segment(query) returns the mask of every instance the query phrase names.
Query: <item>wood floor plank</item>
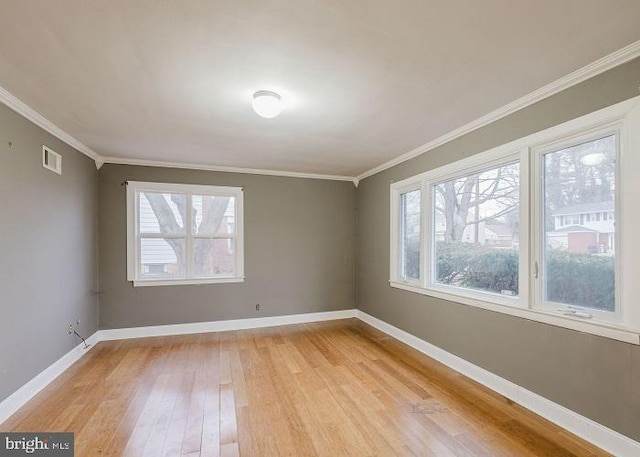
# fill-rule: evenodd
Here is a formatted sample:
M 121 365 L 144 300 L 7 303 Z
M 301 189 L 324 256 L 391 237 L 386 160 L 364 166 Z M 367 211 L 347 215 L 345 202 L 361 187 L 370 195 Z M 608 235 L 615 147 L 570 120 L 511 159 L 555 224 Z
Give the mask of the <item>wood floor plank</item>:
M 206 397 L 206 392 L 205 387 L 206 383 L 202 369 L 196 373 L 193 389 L 191 395 L 188 415 L 184 438 L 181 448 L 181 455 L 188 455 L 196 452 L 200 452 L 204 418 L 204 409 Z
M 237 443 L 238 439 L 237 432 L 237 425 L 234 394 L 233 385 L 229 383 L 220 385 L 220 441 L 221 445 Z
M 218 333 L 102 342 L 0 426 L 1 431 L 74 431 L 77 456 L 144 456 L 236 457 L 433 456 L 503 457 L 524 456 L 607 456 L 603 451 L 379 331 L 355 319 Z

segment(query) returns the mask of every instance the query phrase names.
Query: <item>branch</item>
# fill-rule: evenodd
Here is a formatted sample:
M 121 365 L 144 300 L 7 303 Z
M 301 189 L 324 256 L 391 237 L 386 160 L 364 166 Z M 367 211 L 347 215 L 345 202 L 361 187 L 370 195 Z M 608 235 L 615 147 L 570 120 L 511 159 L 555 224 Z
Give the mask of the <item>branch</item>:
M 198 233 L 206 233 L 208 234 L 220 232 L 220 227 L 229 204 L 230 197 L 218 197 L 213 197 L 213 201 L 207 212 L 203 214 L 203 220 L 200 225 Z
M 163 194 L 145 192 L 144 194 L 149 202 L 154 213 L 158 221 L 161 234 L 171 234 L 180 233 L 183 229 L 176 220 L 176 216 Z
M 472 222 L 468 225 L 475 224 L 480 224 L 478 223 L 494 220 L 502 216 L 511 212 L 514 208 L 518 206 L 519 202 L 516 202 L 508 207 L 490 216 L 485 217 L 477 220 L 477 221 Z
M 487 201 L 492 200 L 497 200 L 505 198 L 516 198 L 510 195 L 519 190 L 517 186 L 513 186 L 513 188 L 499 189 L 505 193 L 501 193 L 496 196 L 496 190 L 490 194 L 481 194 L 472 202 L 475 206 L 477 199 L 477 204 L 481 204 Z

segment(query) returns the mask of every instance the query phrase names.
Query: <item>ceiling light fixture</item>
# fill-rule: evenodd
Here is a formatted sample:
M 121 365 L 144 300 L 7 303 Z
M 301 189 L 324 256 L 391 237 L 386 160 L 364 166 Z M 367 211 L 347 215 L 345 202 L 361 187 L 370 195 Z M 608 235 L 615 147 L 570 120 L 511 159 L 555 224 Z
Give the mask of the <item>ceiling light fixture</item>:
M 586 166 L 598 166 L 603 162 L 605 158 L 605 154 L 602 152 L 594 152 L 583 155 L 579 160 Z
M 255 112 L 260 116 L 266 118 L 273 118 L 279 115 L 284 107 L 280 95 L 271 91 L 263 90 L 254 93 L 252 105 Z

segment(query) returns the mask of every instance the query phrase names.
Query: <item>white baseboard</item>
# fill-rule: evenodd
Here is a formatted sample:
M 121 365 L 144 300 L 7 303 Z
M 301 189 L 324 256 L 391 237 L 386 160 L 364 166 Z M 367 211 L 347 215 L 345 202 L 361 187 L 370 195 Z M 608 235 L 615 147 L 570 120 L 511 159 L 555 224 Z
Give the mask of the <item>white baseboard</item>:
M 101 341 L 146 337 L 191 334 L 246 329 L 325 321 L 356 317 L 356 309 L 345 310 L 245 319 L 157 326 L 103 330 L 99 330 L 87 339 L 87 343 L 93 347 Z M 74 363 L 88 352 L 81 343 L 48 367 L 0 403 L 0 424 L 1 424 Z
M 317 322 L 356 317 L 356 309 L 310 313 L 290 315 L 267 317 L 192 323 L 154 326 L 101 330 L 99 330 L 99 341 L 147 337 L 178 335 L 204 333 L 259 328 L 293 324 Z
M 368 324 L 440 362 L 458 372 L 474 380 L 552 422 L 590 442 L 608 452 L 620 457 L 640 455 L 640 443 L 526 389 L 425 341 L 411 334 L 357 309 L 356 317 Z
M 86 341 L 93 347 L 100 341 L 146 337 L 191 334 L 236 330 L 325 321 L 355 317 L 476 381 L 601 448 L 617 456 L 640 456 L 640 443 L 530 391 L 400 329 L 359 310 L 352 309 L 336 311 L 221 321 L 105 330 L 99 330 Z M 87 352 L 81 343 L 51 365 L 18 390 L 0 403 L 0 424 L 8 418 Z
M 0 403 L 0 425 L 32 398 L 49 384 L 98 343 L 98 331 L 85 340 L 91 347 L 85 350 L 83 342 L 81 343 L 45 369 Z

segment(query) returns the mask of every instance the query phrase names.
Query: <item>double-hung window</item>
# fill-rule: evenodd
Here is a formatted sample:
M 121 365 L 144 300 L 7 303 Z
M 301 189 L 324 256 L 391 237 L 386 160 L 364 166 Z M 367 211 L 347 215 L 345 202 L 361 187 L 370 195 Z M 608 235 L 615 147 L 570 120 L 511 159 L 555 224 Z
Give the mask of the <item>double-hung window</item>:
M 391 184 L 390 286 L 513 315 L 640 344 L 640 307 L 634 305 L 640 292 L 638 281 L 622 281 L 640 270 L 640 240 L 635 234 L 640 223 L 640 214 L 634 206 L 633 195 L 640 195 L 640 96 L 616 105 L 404 180 Z
M 243 266 L 243 192 L 241 188 L 229 187 L 137 182 L 131 181 L 127 183 L 128 269 L 128 278 L 135 286 L 229 282 L 239 282 L 244 279 Z

